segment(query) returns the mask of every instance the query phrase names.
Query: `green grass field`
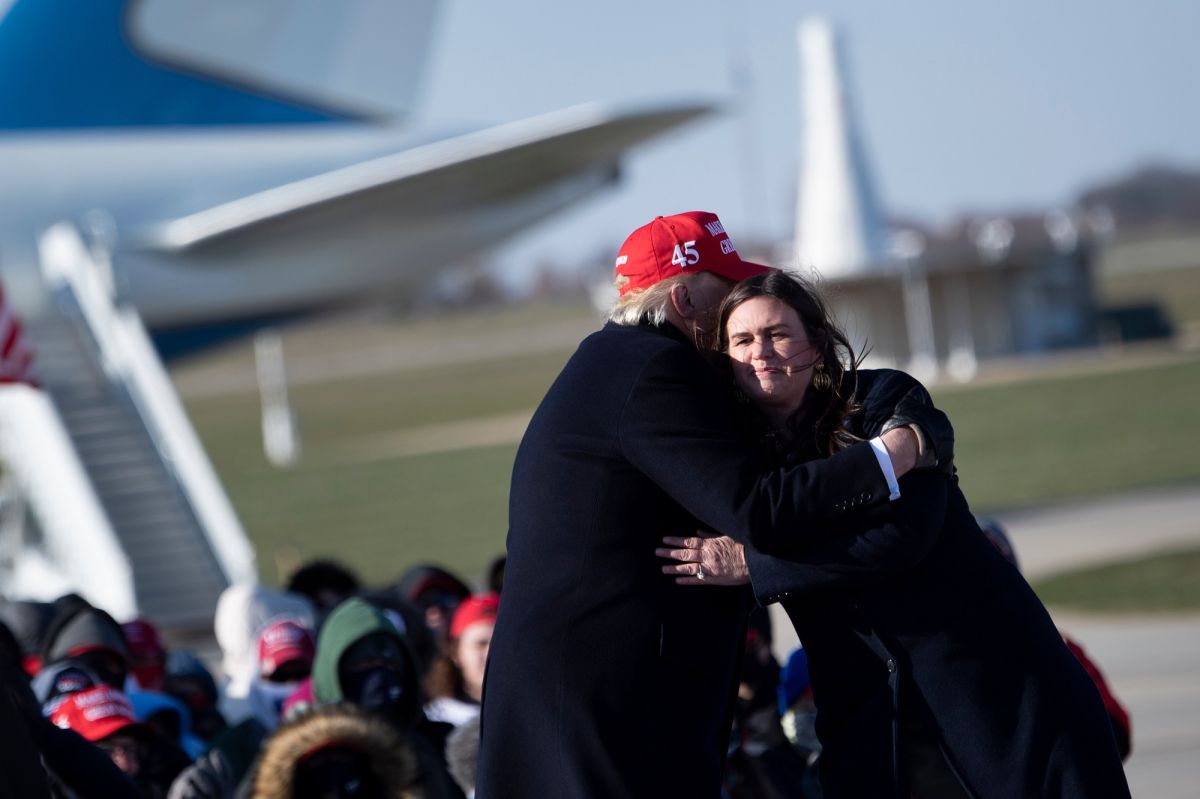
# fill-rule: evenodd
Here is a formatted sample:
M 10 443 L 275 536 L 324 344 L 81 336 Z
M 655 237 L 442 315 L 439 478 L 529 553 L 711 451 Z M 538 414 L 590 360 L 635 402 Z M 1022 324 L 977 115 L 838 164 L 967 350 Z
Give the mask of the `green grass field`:
M 561 350 L 414 369 L 294 386 L 291 393 L 302 431 L 304 454 L 298 466 L 282 471 L 267 464 L 262 453 L 257 396 L 251 392 L 184 398 L 188 410 L 258 551 L 263 579 L 276 583 L 297 559 L 327 554 L 348 561 L 369 581 L 390 580 L 415 561 L 441 561 L 473 579 L 504 546 L 508 481 L 517 442 L 471 447 L 468 440 L 450 451 L 422 455 L 387 454 L 388 440 L 405 431 L 533 410 L 575 345 L 572 339 Z M 1200 480 L 1200 464 L 1184 443 L 1200 440 L 1200 418 L 1193 411 L 1200 388 L 1200 355 L 1163 365 L 1122 364 L 1113 371 L 936 389 L 935 398 L 956 423 L 961 481 L 976 511 L 989 511 L 1142 486 Z M 446 334 L 495 337 L 545 316 L 515 311 L 485 320 L 453 318 L 386 327 L 375 343 L 393 340 L 438 342 Z M 288 338 L 289 357 L 322 347 L 334 352 L 330 337 L 302 332 Z M 245 348 L 218 357 L 235 366 L 249 361 Z
M 955 423 L 960 480 L 974 508 L 983 512 L 1032 505 L 1052 500 L 1157 485 L 1200 480 L 1200 461 L 1193 457 L 1186 442 L 1200 441 L 1200 419 L 1194 411 L 1200 391 L 1200 356 L 1176 363 L 1065 377 L 1042 377 L 996 385 L 941 388 L 934 391 L 935 399 Z
M 489 560 L 504 549 L 508 483 L 516 443 L 426 455 L 354 461 L 352 443 L 432 423 L 443 423 L 534 407 L 566 359 L 566 354 L 522 358 L 470 368 L 430 369 L 377 378 L 296 388 L 292 397 L 302 431 L 304 453 L 299 465 L 282 471 L 267 464 L 262 453 L 257 397 L 242 395 L 189 403 L 188 409 L 235 506 L 258 551 L 263 578 L 274 583 L 280 578 L 270 553 L 295 551 L 301 556 L 332 555 L 351 563 L 370 581 L 391 580 L 408 564 L 427 560 L 453 565 L 467 575 L 479 574 Z

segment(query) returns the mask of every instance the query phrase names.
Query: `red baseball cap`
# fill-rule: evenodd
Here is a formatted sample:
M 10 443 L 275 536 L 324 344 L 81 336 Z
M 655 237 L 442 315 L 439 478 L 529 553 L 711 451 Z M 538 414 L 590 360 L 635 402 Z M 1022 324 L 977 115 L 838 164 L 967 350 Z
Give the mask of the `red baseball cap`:
M 495 621 L 499 606 L 500 594 L 493 592 L 470 596 L 460 604 L 453 617 L 450 628 L 450 638 L 458 638 L 470 626 L 481 621 Z
M 293 619 L 277 619 L 267 625 L 259 636 L 258 643 L 258 653 L 260 674 L 267 678 L 280 667 L 289 662 L 299 660 L 311 667 L 314 659 L 315 649 L 312 635 L 306 627 Z
M 165 648 L 156 627 L 146 619 L 138 618 L 121 625 L 132 658 L 152 658 L 165 654 Z
M 165 667 L 166 651 L 156 628 L 152 623 L 144 619 L 139 618 L 121 625 L 129 649 L 131 670 L 140 687 L 146 690 L 156 691 L 160 689 L 165 678 Z
M 50 713 L 50 719 L 56 726 L 73 730 L 90 742 L 97 742 L 131 726 L 140 731 L 143 727 L 135 720 L 133 707 L 125 694 L 105 684 L 70 694 Z
M 616 259 L 615 276 L 629 278 L 620 288 L 620 295 L 648 288 L 665 279 L 676 275 L 708 271 L 734 281 L 773 271 L 770 267 L 742 260 L 717 216 L 710 212 L 692 211 L 670 216 L 660 216 L 634 231 L 624 242 Z

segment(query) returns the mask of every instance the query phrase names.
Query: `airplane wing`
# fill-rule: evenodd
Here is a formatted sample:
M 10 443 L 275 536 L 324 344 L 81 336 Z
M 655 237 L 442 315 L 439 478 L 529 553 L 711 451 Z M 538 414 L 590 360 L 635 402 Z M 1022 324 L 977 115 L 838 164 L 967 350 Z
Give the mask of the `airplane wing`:
M 126 248 L 163 251 L 192 256 L 262 245 L 273 239 L 302 231 L 308 236 L 323 228 L 338 230 L 346 220 L 365 215 L 395 215 L 408 220 L 502 202 L 580 174 L 606 170 L 614 174 L 621 156 L 633 145 L 710 112 L 712 107 L 698 104 L 639 111 L 618 111 L 591 103 L 428 144 L 273 188 L 138 231 L 123 243 Z

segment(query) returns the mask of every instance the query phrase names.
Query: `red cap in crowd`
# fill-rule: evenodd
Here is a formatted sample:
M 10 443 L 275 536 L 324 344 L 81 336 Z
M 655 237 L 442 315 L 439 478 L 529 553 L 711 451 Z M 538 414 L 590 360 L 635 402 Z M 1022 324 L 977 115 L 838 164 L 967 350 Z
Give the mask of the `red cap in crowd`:
M 734 281 L 773 271 L 769 267 L 742 260 L 738 254 L 718 217 L 710 212 L 693 211 L 671 216 L 660 216 L 634 231 L 623 244 L 616 260 L 615 275 L 629 279 L 620 288 L 621 295 L 648 288 L 671 276 L 709 271 Z
M 458 638 L 470 626 L 481 621 L 494 621 L 498 612 L 500 597 L 498 593 L 491 592 L 472 596 L 460 603 L 453 617 L 450 628 L 450 638 Z
M 279 668 L 285 664 L 294 661 L 301 661 L 311 668 L 315 653 L 315 647 L 312 635 L 306 627 L 293 619 L 279 619 L 268 624 L 263 630 L 258 639 L 258 653 L 261 676 L 269 677 Z
M 59 727 L 72 729 L 88 741 L 97 742 L 131 726 L 141 730 L 141 725 L 135 720 L 132 705 L 124 693 L 105 685 L 101 685 L 74 693 L 66 697 L 50 714 L 51 721 Z
M 156 691 L 160 689 L 165 678 L 165 665 L 166 651 L 156 628 L 150 621 L 139 618 L 121 625 L 130 652 L 131 670 L 140 687 L 146 690 Z

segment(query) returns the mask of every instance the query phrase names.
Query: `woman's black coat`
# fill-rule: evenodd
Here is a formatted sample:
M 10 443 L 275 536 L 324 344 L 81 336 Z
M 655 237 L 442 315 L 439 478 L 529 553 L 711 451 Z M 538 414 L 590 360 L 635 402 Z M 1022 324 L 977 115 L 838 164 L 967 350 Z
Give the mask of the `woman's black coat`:
M 866 533 L 774 550 L 776 557 L 748 550 L 752 581 L 761 603 L 781 602 L 795 626 L 808 657 L 822 743 L 821 774 L 826 797 L 909 797 L 902 754 L 914 725 L 925 729 L 940 749 L 966 795 L 982 799 L 1025 797 L 1129 797 L 1129 792 L 1111 729 L 1095 687 L 1062 640 L 1044 607 L 1018 571 L 1004 560 L 979 530 L 954 475 L 916 471 L 901 480 L 902 498 L 877 510 L 878 525 Z M 875 435 L 879 421 L 869 405 L 856 430 L 863 436 Z M 865 392 L 880 378 L 895 382 L 897 372 L 862 372 L 859 379 Z M 887 402 L 888 391 L 877 392 L 872 399 Z

